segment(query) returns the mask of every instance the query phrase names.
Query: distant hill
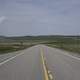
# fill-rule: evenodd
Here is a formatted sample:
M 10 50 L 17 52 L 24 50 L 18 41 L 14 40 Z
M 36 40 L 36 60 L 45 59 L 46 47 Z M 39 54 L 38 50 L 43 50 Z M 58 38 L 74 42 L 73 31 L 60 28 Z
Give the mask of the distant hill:
M 57 35 L 45 35 L 43 36 L 25 36 L 13 37 L 0 36 L 0 42 L 7 42 L 20 41 L 33 40 L 56 40 L 66 38 L 67 39 L 71 39 L 69 38 L 73 39 L 77 39 L 75 38 L 80 39 L 80 36 L 69 36 Z
M 4 39 L 6 37 L 4 36 L 0 36 L 0 39 Z

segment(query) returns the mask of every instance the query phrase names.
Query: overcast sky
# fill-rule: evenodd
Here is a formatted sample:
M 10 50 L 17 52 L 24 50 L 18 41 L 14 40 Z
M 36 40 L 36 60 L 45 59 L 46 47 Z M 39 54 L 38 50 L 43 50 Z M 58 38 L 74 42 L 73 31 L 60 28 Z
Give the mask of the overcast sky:
M 0 0 L 0 35 L 12 36 L 16 36 L 20 35 L 18 36 L 29 35 L 56 35 L 54 34 L 61 35 L 73 35 L 80 34 L 80 0 Z

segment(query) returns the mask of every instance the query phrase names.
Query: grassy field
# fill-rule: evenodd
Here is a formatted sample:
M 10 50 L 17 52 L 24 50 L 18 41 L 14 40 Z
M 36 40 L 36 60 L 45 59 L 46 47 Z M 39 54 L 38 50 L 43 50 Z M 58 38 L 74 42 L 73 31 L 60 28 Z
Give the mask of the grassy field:
M 1 46 L 0 44 L 0 54 L 2 54 L 12 52 L 25 49 L 30 47 L 33 46 L 32 44 L 30 45 L 21 45 L 23 46 L 19 45 L 3 45 Z
M 47 46 L 55 47 L 56 48 L 63 49 L 68 51 L 80 53 L 80 45 L 68 44 L 60 44 L 62 45 L 58 44 L 53 45 L 55 44 L 47 44 Z
M 52 40 L 54 41 L 50 41 L 47 43 L 45 43 L 46 45 L 57 48 L 69 51 L 77 53 L 80 53 L 80 38 L 76 37 L 72 38 L 63 38 L 65 37 L 56 39 L 56 41 Z
M 48 35 L 50 36 L 29 36 L 15 37 L 2 37 L 1 35 L 0 40 L 0 54 L 6 53 L 19 50 L 27 48 L 33 46 L 33 45 L 44 44 L 49 46 L 58 48 L 66 50 L 73 52 L 75 52 L 80 53 L 80 36 L 61 36 L 57 35 L 53 36 Z

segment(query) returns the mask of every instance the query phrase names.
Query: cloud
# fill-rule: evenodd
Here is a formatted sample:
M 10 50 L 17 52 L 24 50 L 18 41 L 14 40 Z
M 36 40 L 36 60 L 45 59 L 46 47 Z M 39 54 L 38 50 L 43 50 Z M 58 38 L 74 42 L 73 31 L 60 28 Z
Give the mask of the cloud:
M 7 16 L 8 18 L 5 23 L 0 25 L 1 26 L 0 29 L 2 31 L 1 27 L 2 29 L 3 27 L 3 31 L 4 35 L 23 35 L 32 34 L 36 35 L 47 34 L 76 34 L 80 32 L 80 9 L 79 11 L 80 7 L 80 0 L 15 0 L 14 3 L 7 2 L 5 6 L 3 4 L 3 8 L 2 10 L 2 6 L 0 12 L 1 16 L 0 19 L 0 23 L 4 22 L 4 20 L 5 20 Z M 3 16 L 1 15 L 5 15 L 6 16 Z M 12 2 L 13 0 L 11 0 Z
M 5 16 L 1 16 L 0 19 L 0 24 L 7 18 Z

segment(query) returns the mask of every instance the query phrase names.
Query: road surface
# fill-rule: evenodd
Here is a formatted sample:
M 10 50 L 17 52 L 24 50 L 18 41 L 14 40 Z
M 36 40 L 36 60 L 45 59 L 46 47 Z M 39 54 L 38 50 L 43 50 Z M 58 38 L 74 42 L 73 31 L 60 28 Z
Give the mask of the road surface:
M 67 52 L 54 48 L 52 48 L 42 45 L 39 45 L 35 46 L 25 50 L 21 53 L 17 55 L 12 57 L 5 61 L 1 63 L 0 64 L 0 80 L 48 80 L 46 77 L 45 79 L 47 73 L 45 72 L 47 71 L 48 73 L 50 72 L 53 77 L 54 80 L 80 80 L 80 59 L 72 56 L 68 54 L 67 53 Z M 44 64 L 45 62 L 46 64 L 46 65 Z M 50 74 L 47 75 L 48 76 Z M 45 69 L 46 67 L 46 70 Z

